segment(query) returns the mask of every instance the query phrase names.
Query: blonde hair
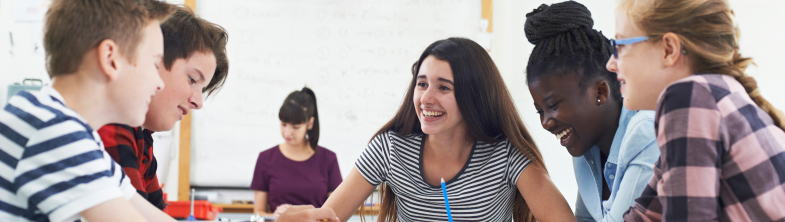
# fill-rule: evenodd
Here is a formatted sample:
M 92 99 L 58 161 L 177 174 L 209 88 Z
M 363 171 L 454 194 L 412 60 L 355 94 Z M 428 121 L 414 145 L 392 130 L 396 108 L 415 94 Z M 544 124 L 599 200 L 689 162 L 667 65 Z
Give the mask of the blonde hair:
M 683 48 L 687 53 L 693 73 L 723 74 L 731 76 L 741 83 L 752 100 L 773 119 L 775 125 L 782 129 L 785 118 L 781 112 L 773 107 L 768 101 L 761 96 L 756 82 L 754 78 L 745 74 L 746 68 L 753 63 L 751 58 L 740 56 L 738 42 L 740 32 L 734 21 L 734 14 L 729 5 L 727 0 L 621 0 L 619 10 L 624 10 L 634 26 L 646 32 L 650 36 L 658 39 L 667 33 L 673 33 L 680 39 Z

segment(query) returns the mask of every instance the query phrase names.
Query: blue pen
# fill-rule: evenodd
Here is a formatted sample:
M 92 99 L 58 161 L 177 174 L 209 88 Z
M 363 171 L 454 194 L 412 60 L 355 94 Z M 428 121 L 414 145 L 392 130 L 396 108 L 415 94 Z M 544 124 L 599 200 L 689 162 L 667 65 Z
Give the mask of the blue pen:
M 441 187 L 443 192 L 446 211 L 448 217 L 448 221 L 451 222 L 453 221 L 452 218 L 450 207 L 447 194 L 445 181 L 443 180 L 445 179 L 441 178 Z

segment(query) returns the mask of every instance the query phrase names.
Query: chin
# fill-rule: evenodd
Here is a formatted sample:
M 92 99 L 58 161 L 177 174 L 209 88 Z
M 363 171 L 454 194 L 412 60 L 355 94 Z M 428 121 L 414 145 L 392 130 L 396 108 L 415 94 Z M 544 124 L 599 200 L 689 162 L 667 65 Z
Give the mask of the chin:
M 144 128 L 151 131 L 156 132 L 168 131 L 173 129 L 177 121 L 163 121 L 165 123 L 160 123 L 161 121 L 157 121 L 155 117 L 148 117 L 148 118 L 144 125 L 142 125 L 143 127 Z M 153 124 L 157 122 L 158 122 L 158 124 Z
M 436 127 L 421 126 L 421 131 L 425 134 L 431 135 L 437 133 L 438 131 L 438 130 L 434 128 Z
M 577 148 L 568 148 L 568 153 L 573 157 L 579 157 L 583 155 L 584 154 L 579 151 L 580 150 L 574 150 Z

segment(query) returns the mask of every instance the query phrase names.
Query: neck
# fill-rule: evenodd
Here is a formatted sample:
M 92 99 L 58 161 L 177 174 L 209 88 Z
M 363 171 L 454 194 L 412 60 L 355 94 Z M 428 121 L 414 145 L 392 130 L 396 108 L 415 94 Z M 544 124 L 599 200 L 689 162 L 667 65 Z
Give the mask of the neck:
M 618 127 L 620 118 L 622 105 L 621 102 L 617 102 L 614 100 L 609 100 L 608 107 L 604 112 L 603 123 L 605 123 L 603 128 L 605 133 L 600 137 L 600 141 L 596 144 L 604 155 L 609 155 L 610 149 Z
M 75 73 L 58 76 L 53 78 L 52 87 L 60 93 L 65 101 L 66 106 L 73 110 L 86 120 L 88 125 L 95 130 L 99 129 L 103 125 L 111 123 L 112 118 L 117 112 L 110 107 L 108 99 L 106 96 L 106 89 L 105 84 L 101 84 L 100 79 L 94 77 L 89 73 L 81 70 Z
M 442 158 L 451 159 L 456 159 L 460 160 L 462 155 L 464 154 L 466 150 L 470 151 L 474 140 L 470 138 L 465 130 L 454 130 L 453 132 L 449 132 L 438 134 L 426 135 L 425 146 L 429 148 L 433 153 L 433 154 Z
M 288 143 L 284 143 L 282 147 L 290 151 L 297 152 L 307 152 L 312 151 L 311 146 L 310 148 L 309 144 L 307 140 L 301 143 L 292 144 Z

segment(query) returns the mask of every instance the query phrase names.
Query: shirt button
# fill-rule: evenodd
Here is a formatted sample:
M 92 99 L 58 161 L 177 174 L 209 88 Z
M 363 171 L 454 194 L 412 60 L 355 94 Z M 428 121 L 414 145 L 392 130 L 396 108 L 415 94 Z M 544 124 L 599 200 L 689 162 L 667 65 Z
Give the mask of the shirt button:
M 614 175 L 612 174 L 608 177 L 612 180 L 614 179 Z

